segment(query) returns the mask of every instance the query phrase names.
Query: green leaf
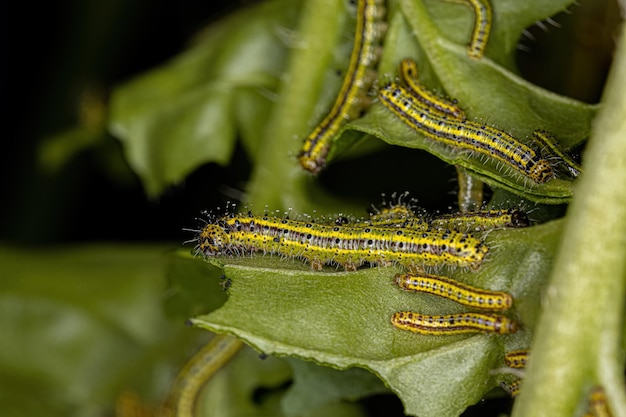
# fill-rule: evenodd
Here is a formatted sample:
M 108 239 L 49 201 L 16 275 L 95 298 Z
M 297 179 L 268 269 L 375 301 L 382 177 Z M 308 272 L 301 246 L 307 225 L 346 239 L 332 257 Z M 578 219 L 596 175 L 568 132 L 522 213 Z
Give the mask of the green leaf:
M 212 311 L 224 301 L 225 295 L 219 286 L 219 275 L 205 263 L 175 255 L 163 246 L 88 245 L 81 247 L 36 250 L 17 249 L 2 245 L 0 252 L 0 330 L 5 336 L 0 341 L 0 408 L 5 414 L 17 417 L 38 415 L 59 416 L 112 415 L 116 401 L 125 393 L 136 394 L 134 406 L 155 409 L 163 404 L 175 375 L 205 337 L 204 333 L 183 325 L 187 318 L 180 309 L 181 301 L 187 301 L 192 311 Z M 199 407 L 199 415 L 214 415 L 215 406 L 224 412 L 219 415 L 240 416 L 254 414 L 279 415 L 286 383 L 291 379 L 291 368 L 282 360 L 270 357 L 263 359 L 251 349 L 245 348 L 210 381 L 199 395 L 205 408 Z M 166 305 L 178 307 L 172 310 L 178 317 L 174 320 L 163 315 L 162 300 L 167 295 Z M 166 289 L 166 274 L 173 280 L 173 285 Z M 268 390 L 261 398 L 257 398 L 259 390 Z
M 256 139 L 265 122 L 264 118 L 247 118 L 243 129 L 239 124 L 238 109 L 244 105 L 247 114 L 259 112 L 262 116 L 272 104 L 271 97 L 276 88 L 285 57 L 286 47 L 278 36 L 276 27 L 289 28 L 299 7 L 299 3 L 287 1 L 269 1 L 241 11 L 214 25 L 203 34 L 190 49 L 164 66 L 130 82 L 114 91 L 111 104 L 110 129 L 123 143 L 128 161 L 141 178 L 148 193 L 153 196 L 161 193 L 165 187 L 181 181 L 196 168 L 204 163 L 213 162 L 224 165 L 229 162 L 239 130 L 245 135 L 248 143 Z M 253 101 L 241 90 L 255 92 L 257 100 Z
M 331 411 L 333 416 L 358 416 L 367 415 L 361 407 L 345 402 L 339 403 L 338 399 L 346 399 L 344 392 L 352 393 L 351 399 L 360 398 L 359 393 L 369 393 L 385 391 L 384 387 L 376 377 L 363 370 L 355 369 L 345 372 L 341 372 L 292 359 L 286 361 L 270 356 L 262 355 L 250 348 L 243 348 L 231 362 L 227 364 L 207 382 L 200 393 L 196 410 L 197 416 L 241 416 L 256 415 L 279 416 L 322 416 Z M 292 375 L 291 367 L 294 371 L 295 384 L 290 386 Z M 346 387 L 345 383 L 351 383 L 350 387 Z M 325 389 L 320 389 L 322 383 Z
M 164 271 L 164 254 L 168 249 L 161 246 L 88 245 L 79 248 L 35 249 L 24 250 L 3 246 L 0 251 L 0 330 L 5 337 L 0 338 L 0 408 L 11 416 L 30 416 L 34 415 L 65 416 L 111 413 L 116 396 L 123 390 L 134 390 L 149 401 L 162 396 L 174 371 L 172 362 L 186 354 L 186 350 L 196 342 L 198 335 L 178 322 L 169 321 L 162 313 L 160 299 L 165 288 Z
M 254 163 L 247 195 L 248 203 L 273 207 L 297 207 L 302 211 L 348 209 L 350 205 L 320 192 L 312 177 L 301 170 L 296 158 L 302 139 L 328 110 L 340 82 L 337 69 L 343 68 L 350 48 L 353 19 L 345 19 L 353 10 L 338 0 L 308 0 L 300 7 L 298 2 L 271 1 L 239 13 L 213 26 L 195 46 L 167 65 L 118 89 L 113 97 L 110 128 L 124 142 L 128 159 L 152 196 L 158 194 L 167 186 L 180 181 L 195 168 L 206 162 L 228 163 L 232 153 L 236 136 L 240 133 L 244 145 Z M 565 9 L 572 0 L 522 2 L 500 1 L 493 5 L 495 20 L 485 59 L 469 60 L 465 52 L 474 13 L 468 7 L 439 1 L 404 0 L 387 4 L 389 26 L 379 70 L 383 78 L 395 74 L 400 59 L 409 56 L 418 59 L 421 79 L 429 87 L 442 88 L 464 108 L 470 118 L 484 121 L 511 133 L 527 144 L 534 129 L 543 129 L 552 133 L 566 150 L 579 144 L 588 136 L 596 108 L 534 86 L 517 75 L 513 63 L 516 42 L 524 28 L 533 22 Z M 565 178 L 554 179 L 544 184 L 535 184 L 518 174 L 506 173 L 494 163 L 437 144 L 406 127 L 378 103 L 374 103 L 367 115 L 348 125 L 328 159 L 334 161 L 368 133 L 390 144 L 427 150 L 447 162 L 465 167 L 491 186 L 503 188 L 534 202 L 556 204 L 569 201 L 572 195 L 572 180 Z M 296 23 L 296 32 L 289 32 Z
M 191 258 L 186 251 L 182 257 L 180 250 L 176 255 L 168 256 L 166 275 L 168 282 L 168 288 L 167 297 L 164 301 L 164 308 L 170 316 L 178 318 L 183 321 L 193 316 L 217 309 L 226 301 L 225 283 L 221 279 L 221 269 L 203 263 Z
M 453 41 L 461 35 L 467 40 L 466 25 L 451 24 L 454 9 L 471 17 L 470 9 L 440 2 L 428 2 L 429 8 L 421 2 L 409 0 L 401 3 L 400 9 L 390 15 L 390 25 L 379 70 L 388 78 L 390 74 L 396 74 L 399 61 L 406 57 L 417 58 L 422 81 L 427 85 L 440 86 L 466 110 L 469 119 L 482 121 L 511 133 L 523 143 L 532 144 L 531 133 L 539 129 L 551 132 L 566 149 L 579 144 L 588 136 L 597 107 L 558 95 L 533 85 L 502 65 L 510 61 L 513 51 L 506 45 L 500 50 L 498 44 L 489 43 L 486 57 L 478 61 L 472 60 L 466 55 L 465 41 Z M 572 179 L 556 178 L 542 184 L 536 184 L 519 174 L 502 169 L 497 163 L 475 154 L 460 151 L 432 140 L 411 129 L 379 103 L 374 103 L 366 116 L 347 125 L 345 129 L 352 129 L 376 136 L 390 144 L 427 150 L 448 163 L 461 166 L 470 170 L 486 183 L 497 188 L 503 188 L 534 202 L 556 204 L 568 202 L 573 194 Z M 494 4 L 494 14 L 500 23 L 500 7 L 508 11 L 505 20 L 511 24 L 507 38 L 512 39 L 531 17 L 536 20 L 536 12 L 526 7 L 526 2 L 504 2 Z M 352 144 L 359 136 L 345 134 L 337 140 Z M 497 39 L 497 35 L 506 29 L 502 28 L 491 37 Z M 569 2 L 561 2 L 560 8 L 564 8 Z
M 356 400 L 374 394 L 387 393 L 388 391 L 377 377 L 363 369 L 355 368 L 339 371 L 331 368 L 318 366 L 312 363 L 293 359 L 286 359 L 294 371 L 294 383 L 282 400 L 282 404 L 287 416 L 292 417 L 306 414 L 309 410 L 313 410 L 329 403 L 336 403 L 340 400 Z
M 540 310 L 539 295 L 551 264 L 561 228 L 561 222 L 553 222 L 525 229 L 491 232 L 486 243 L 491 248 L 489 258 L 478 272 L 451 271 L 452 277 L 482 288 L 507 289 L 515 298 L 515 309 L 509 314 L 521 322 L 523 330 L 514 335 L 501 337 L 492 335 L 435 337 L 416 335 L 393 328 L 388 320 L 395 311 L 409 309 L 429 314 L 455 313 L 465 310 L 452 302 L 433 296 L 403 292 L 391 284 L 396 268 L 373 268 L 350 272 L 316 272 L 303 265 L 275 257 L 223 258 L 215 261 L 224 265 L 224 273 L 232 282 L 229 299 L 222 308 L 193 320 L 194 324 L 214 331 L 232 333 L 262 352 L 282 356 L 293 356 L 341 369 L 360 367 L 370 370 L 380 377 L 404 402 L 407 413 L 423 416 L 457 416 L 469 405 L 474 404 L 496 385 L 490 370 L 501 366 L 503 350 L 527 346 Z

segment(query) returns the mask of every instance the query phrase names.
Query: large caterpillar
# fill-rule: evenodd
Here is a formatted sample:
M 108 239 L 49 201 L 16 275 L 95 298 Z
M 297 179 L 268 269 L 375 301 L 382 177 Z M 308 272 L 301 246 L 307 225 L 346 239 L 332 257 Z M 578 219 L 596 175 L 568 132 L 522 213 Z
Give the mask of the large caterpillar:
M 391 111 L 407 125 L 423 135 L 436 141 L 457 148 L 468 150 L 504 164 L 525 177 L 530 179 L 536 183 L 543 183 L 555 176 L 549 162 L 541 157 L 531 148 L 520 142 L 507 133 L 490 126 L 446 116 L 422 103 L 403 87 L 392 82 L 379 89 L 378 96 L 382 104 Z
M 234 214 L 213 219 L 200 230 L 197 236 L 196 251 L 206 256 L 235 256 L 251 254 L 257 252 L 280 255 L 284 257 L 304 259 L 310 263 L 313 269 L 320 270 L 324 264 L 341 265 L 348 271 L 353 271 L 365 263 L 381 265 L 399 264 L 411 269 L 426 266 L 446 265 L 478 269 L 489 249 L 483 242 L 469 234 L 453 231 L 419 231 L 406 228 L 373 226 L 368 224 L 338 225 L 318 224 L 311 221 L 304 221 L 248 214 Z

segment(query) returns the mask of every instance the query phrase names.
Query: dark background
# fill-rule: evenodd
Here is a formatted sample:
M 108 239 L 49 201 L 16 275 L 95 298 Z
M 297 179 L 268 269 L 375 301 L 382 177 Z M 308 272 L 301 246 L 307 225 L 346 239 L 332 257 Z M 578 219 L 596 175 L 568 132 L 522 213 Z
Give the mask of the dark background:
M 124 164 L 121 146 L 114 137 L 103 135 L 94 146 L 79 152 L 66 165 L 54 172 L 45 171 L 40 167 L 38 149 L 48 136 L 60 133 L 76 125 L 81 94 L 87 89 L 96 90 L 105 100 L 113 87 L 166 61 L 181 51 L 193 35 L 204 26 L 251 1 L 212 2 L 197 0 L 172 1 L 160 0 L 126 0 L 98 1 L 66 0 L 30 5 L 30 9 L 12 10 L 8 41 L 10 77 L 3 77 L 9 90 L 9 106 L 14 115 L 6 120 L 10 133 L 5 137 L 1 171 L 0 239 L 20 243 L 74 242 L 88 240 L 138 240 L 145 241 L 178 239 L 184 236 L 181 228 L 193 221 L 210 190 L 201 189 L 195 177 L 156 200 L 147 200 L 138 180 Z M 218 178 L 222 183 L 236 183 L 240 180 L 228 169 L 208 165 L 193 176 Z

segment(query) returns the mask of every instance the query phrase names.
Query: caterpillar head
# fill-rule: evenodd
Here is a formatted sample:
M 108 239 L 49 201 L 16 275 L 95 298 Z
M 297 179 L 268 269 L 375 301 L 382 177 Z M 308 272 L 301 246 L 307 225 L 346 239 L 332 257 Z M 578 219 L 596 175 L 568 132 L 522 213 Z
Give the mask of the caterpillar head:
M 530 178 L 536 182 L 540 184 L 545 182 L 554 176 L 554 172 L 551 165 L 546 159 L 541 159 L 534 164 L 534 165 L 530 167 Z
M 523 227 L 527 227 L 530 225 L 530 221 L 526 213 L 521 210 L 516 209 L 511 211 L 510 215 L 511 217 L 510 223 L 510 227 L 519 228 Z
M 228 233 L 218 224 L 207 224 L 199 233 L 197 241 L 197 248 L 198 252 L 206 256 L 217 256 L 225 253 L 230 241 Z

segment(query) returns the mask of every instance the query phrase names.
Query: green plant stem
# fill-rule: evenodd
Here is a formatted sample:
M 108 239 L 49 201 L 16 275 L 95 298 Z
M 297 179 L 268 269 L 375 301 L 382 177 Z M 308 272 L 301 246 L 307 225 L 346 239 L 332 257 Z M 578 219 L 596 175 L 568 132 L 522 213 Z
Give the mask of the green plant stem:
M 544 310 L 540 319 L 524 386 L 514 409 L 513 417 L 560 417 L 580 415 L 586 405 L 586 397 L 591 386 L 600 385 L 605 389 L 614 416 L 626 416 L 626 396 L 623 377 L 624 364 L 623 359 L 624 303 L 626 284 L 626 38 L 622 36 L 603 98 L 603 107 L 598 116 L 585 156 L 585 172 L 575 190 L 575 197 L 568 213 L 566 227 L 549 284 L 544 295 Z
M 328 45 L 335 45 L 341 34 L 342 26 L 343 4 L 335 0 L 310 0 L 305 3 L 294 46 L 277 103 L 263 135 L 264 144 L 259 160 L 268 162 L 258 165 L 252 176 L 249 186 L 248 202 L 273 207 L 290 207 L 297 203 L 298 210 L 306 210 L 315 206 L 314 202 L 309 202 L 309 208 L 302 202 L 307 200 L 304 183 L 311 183 L 311 176 L 302 169 L 297 161 L 297 151 L 300 147 L 304 138 L 309 132 L 303 130 L 309 123 L 316 102 L 325 80 L 324 75 L 331 62 L 333 49 Z M 278 188 L 267 184 L 277 185 L 277 178 L 281 184 Z M 289 163 L 284 162 L 291 159 Z

